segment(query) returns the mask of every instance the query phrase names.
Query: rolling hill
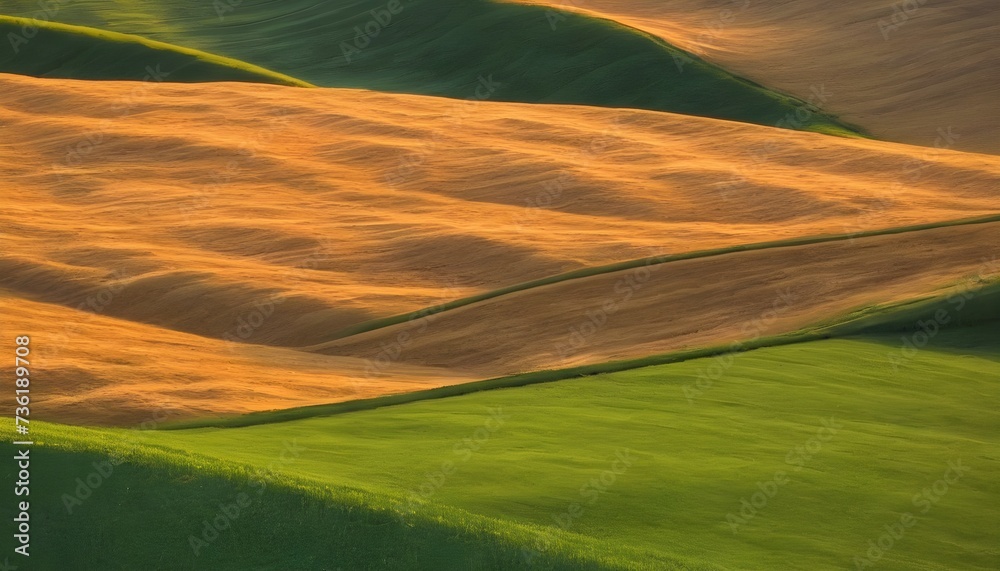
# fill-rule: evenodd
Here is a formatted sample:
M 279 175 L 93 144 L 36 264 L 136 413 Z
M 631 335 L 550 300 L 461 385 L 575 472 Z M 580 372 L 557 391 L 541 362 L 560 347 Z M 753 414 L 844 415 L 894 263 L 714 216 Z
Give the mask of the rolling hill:
M 1000 57 L 1000 16 L 991 0 L 973 0 L 949 3 L 854 0 L 827 2 L 816 0 L 735 0 L 728 2 L 709 0 L 588 0 L 580 2 L 551 2 L 528 0 L 530 4 L 553 6 L 553 11 L 570 10 L 631 25 L 752 80 L 804 99 L 823 103 L 824 109 L 868 129 L 875 137 L 929 147 L 1000 154 L 1000 114 L 995 103 L 1000 96 L 1000 67 L 992 63 Z
M 487 377 L 631 359 L 673 351 L 738 342 L 801 329 L 870 305 L 898 302 L 939 292 L 975 290 L 1000 277 L 1000 226 L 999 222 L 802 246 L 781 247 L 653 264 L 526 289 L 436 314 L 432 320 L 411 320 L 306 348 L 326 354 L 362 358 L 384 352 L 386 347 L 398 347 L 401 360 L 416 365 L 441 367 Z
M 191 82 L 208 81 L 237 81 L 308 87 L 308 83 L 247 63 L 137 36 L 84 27 L 0 15 L 0 35 L 8 41 L 10 49 L 0 50 L 0 71 L 31 76 L 70 79 Z
M 14 484 L 12 533 L 1 540 L 0 570 L 651 571 L 1000 569 L 996 506 L 1000 491 L 1000 383 L 1000 140 L 996 139 L 1000 18 L 986 0 L 955 3 L 788 0 L 598 0 L 560 5 L 554 0 L 161 0 L 5 1 L 0 20 L 0 295 L 0 338 L 15 341 L 15 386 L 7 399 L 0 477 Z
M 489 102 L 476 104 L 476 112 L 441 98 L 243 84 L 152 84 L 123 111 L 118 102 L 132 89 L 130 83 L 47 80 L 0 75 L 4 97 L 0 173 L 14 185 L 0 199 L 5 248 L 0 258 L 4 334 L 60 323 L 56 336 L 38 349 L 51 388 L 36 404 L 49 420 L 93 424 L 139 423 L 169 402 L 170 418 L 241 413 L 403 393 L 539 367 L 561 366 L 557 353 L 517 349 L 504 369 L 489 350 L 478 364 L 448 352 L 449 341 L 479 330 L 455 315 L 487 315 L 515 299 L 531 301 L 497 322 L 514 327 L 527 313 L 545 314 L 555 291 L 578 297 L 581 305 L 531 334 L 545 348 L 587 320 L 586 311 L 617 292 L 610 274 L 538 288 L 442 314 L 416 344 L 441 359 L 390 356 L 376 341 L 390 329 L 335 341 L 343 332 L 376 320 L 565 273 L 652 255 L 676 254 L 807 236 L 848 234 L 856 239 L 676 261 L 637 297 L 630 313 L 673 312 L 676 340 L 666 343 L 654 323 L 639 317 L 610 321 L 614 335 L 599 335 L 570 357 L 572 364 L 728 342 L 741 328 L 724 320 L 754 316 L 724 304 L 707 317 L 692 309 L 706 307 L 692 286 L 723 287 L 736 275 L 748 288 L 732 297 L 761 310 L 773 302 L 785 278 L 811 295 L 760 333 L 786 332 L 863 306 L 934 293 L 987 270 L 995 223 L 864 238 L 859 232 L 994 213 L 1000 163 L 996 157 L 944 151 L 930 156 L 921 148 L 650 112 Z M 516 337 L 498 330 L 485 338 L 516 344 Z M 280 386 L 268 381 L 286 371 Z
M 685 391 L 715 358 L 307 420 L 242 428 L 138 432 L 38 425 L 38 486 L 44 490 L 37 543 L 44 560 L 84 568 L 112 560 L 151 570 L 174 564 L 206 569 L 220 564 L 398 569 L 460 568 L 639 569 L 845 568 L 874 556 L 881 569 L 992 568 L 998 555 L 996 530 L 981 507 L 997 495 L 997 444 L 982 437 L 997 430 L 997 416 L 991 407 L 1000 368 L 993 323 L 987 326 L 944 329 L 920 350 L 895 364 L 891 357 L 905 349 L 896 333 L 756 350 L 737 357 L 715 384 L 692 400 Z M 74 503 L 74 478 L 110 468 L 86 499 Z M 869 540 L 878 541 L 888 528 L 894 534 L 893 547 L 869 555 Z M 194 552 L 190 537 L 199 538 L 218 516 L 217 532 Z M 246 501 L 236 518 L 221 515 L 228 504 Z
M 843 124 L 819 108 L 747 81 L 650 36 L 617 23 L 571 13 L 561 14 L 562 21 L 554 27 L 545 8 L 484 0 L 366 0 L 352 3 L 306 0 L 245 0 L 236 5 L 196 0 L 173 0 L 151 4 L 82 0 L 58 6 L 47 19 L 137 35 L 249 62 L 317 85 L 443 96 L 462 99 L 579 104 L 650 109 L 855 136 L 860 129 Z M 6 13 L 25 16 L 38 12 L 37 2 L 14 0 L 4 3 Z

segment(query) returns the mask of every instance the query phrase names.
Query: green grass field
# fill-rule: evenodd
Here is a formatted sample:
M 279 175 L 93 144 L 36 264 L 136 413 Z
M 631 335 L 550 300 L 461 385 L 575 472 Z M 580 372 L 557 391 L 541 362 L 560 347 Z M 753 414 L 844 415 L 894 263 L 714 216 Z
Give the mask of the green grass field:
M 283 571 L 305 569 L 525 569 L 522 547 L 538 532 L 530 527 L 453 508 L 433 506 L 403 520 L 392 511 L 395 503 L 383 494 L 329 487 L 281 474 L 266 474 L 213 459 L 120 443 L 129 437 L 47 427 L 39 431 L 49 442 L 32 450 L 32 497 L 52 500 L 32 499 L 31 569 L 120 569 L 124 570 L 243 569 Z M 614 561 L 642 560 L 650 555 L 586 538 L 563 533 L 556 536 L 550 551 L 535 558 L 531 568 L 566 571 L 641 568 L 621 565 Z M 206 525 L 216 524 L 217 536 L 205 535 Z M 689 569 L 664 560 L 665 568 Z
M 785 346 L 835 338 L 891 333 L 913 334 L 928 328 L 956 327 L 972 327 L 1000 321 L 1000 282 L 975 276 L 955 284 L 940 294 L 893 304 L 862 307 L 846 315 L 837 316 L 796 331 L 740 341 L 737 352 Z M 714 358 L 734 352 L 733 344 L 729 343 L 617 361 L 612 361 L 560 369 L 544 370 L 380 397 L 222 417 L 210 417 L 162 425 L 162 429 L 213 428 L 235 428 L 355 412 L 428 400 L 454 397 L 489 390 L 513 388 L 676 363 L 697 359 Z M 970 349 L 960 344 L 952 346 L 939 337 L 934 339 L 934 347 L 944 351 L 952 349 L 965 355 Z
M 384 569 L 598 569 L 602 568 L 853 569 L 889 526 L 899 537 L 871 564 L 878 569 L 996 569 L 1000 554 L 994 507 L 1000 489 L 997 399 L 1000 395 L 1000 345 L 995 324 L 940 330 L 921 351 L 906 350 L 913 330 L 811 342 L 540 385 L 491 391 L 328 417 L 231 429 L 132 431 L 35 425 L 40 493 L 38 552 L 77 569 L 115 560 L 121 568 L 207 569 L 249 561 L 273 562 L 273 568 Z M 236 467 L 270 467 L 274 475 L 248 510 L 195 558 L 186 538 L 240 492 L 254 493 L 254 476 Z M 69 516 L 59 498 L 90 472 L 89 462 L 117 448 L 131 458 Z M 270 527 L 277 527 L 276 541 L 267 541 Z
M 0 50 L 0 72 L 43 77 L 74 79 L 194 82 L 209 81 L 241 81 L 307 87 L 307 83 L 251 64 L 141 37 L 80 26 L 41 22 L 0 15 L 0 37 L 7 39 L 11 47 Z
M 140 430 L 59 425 L 45 422 L 45 369 L 32 370 L 30 496 L 9 495 L 0 570 L 54 570 L 603 571 L 872 570 L 881 571 L 998 570 L 1000 560 L 1000 281 L 978 275 L 919 299 L 836 315 L 802 330 L 746 341 L 736 353 L 730 344 L 520 375 L 373 399 L 168 424 L 154 412 Z M 638 108 L 728 119 L 843 136 L 864 136 L 861 129 L 615 22 L 543 7 L 483 0 L 161 0 L 78 0 L 70 1 L 6 0 L 0 14 L 0 72 L 52 78 L 253 82 L 305 87 L 350 87 L 457 98 Z M 328 333 L 334 340 L 539 286 L 649 265 L 649 258 L 560 274 Z M 807 237 L 679 254 L 654 260 L 658 263 L 1000 220 L 998 215 L 858 233 Z M 5 415 L 0 476 L 19 488 L 15 424 Z M 31 559 L 12 556 L 18 523 L 31 524 Z
M 45 19 L 134 34 L 248 62 L 318 85 L 504 101 L 567 103 L 659 110 L 844 135 L 858 135 L 859 130 L 799 101 L 740 78 L 639 31 L 608 21 L 543 7 L 478 0 L 365 0 L 353 3 L 307 0 L 216 2 L 185 0 L 143 3 L 121 0 L 80 0 L 62 5 Z M 3 11 L 20 16 L 39 14 L 38 3 L 28 0 L 5 1 Z

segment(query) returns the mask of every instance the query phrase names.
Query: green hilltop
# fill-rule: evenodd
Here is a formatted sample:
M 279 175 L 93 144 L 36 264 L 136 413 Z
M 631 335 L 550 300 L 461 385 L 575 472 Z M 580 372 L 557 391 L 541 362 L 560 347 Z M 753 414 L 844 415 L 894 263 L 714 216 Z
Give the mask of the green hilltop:
M 806 102 L 773 91 L 739 77 L 649 35 L 611 21 L 540 6 L 477 0 L 364 0 L 352 3 L 308 0 L 257 0 L 204 2 L 200 0 L 166 0 L 154 3 L 99 0 L 79 0 L 40 14 L 37 3 L 26 0 L 8 0 L 4 9 L 9 13 L 134 34 L 248 62 L 320 86 L 347 87 L 451 97 L 537 103 L 558 103 L 649 109 L 845 135 L 858 135 L 858 130 L 819 110 L 820 101 Z
M 6 38 L 6 45 L 0 45 L 0 71 L 31 76 L 70 79 L 165 81 L 185 82 L 216 81 L 241 81 L 307 87 L 305 82 L 243 62 L 138 36 L 79 26 L 45 22 L 0 15 L 0 38 Z

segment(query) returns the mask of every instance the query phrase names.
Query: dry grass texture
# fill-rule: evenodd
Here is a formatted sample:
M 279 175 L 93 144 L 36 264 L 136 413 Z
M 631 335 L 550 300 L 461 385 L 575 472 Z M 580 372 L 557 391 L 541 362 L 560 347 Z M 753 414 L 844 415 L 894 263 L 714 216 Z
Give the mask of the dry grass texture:
M 661 113 L 580 107 L 469 102 L 351 90 L 299 90 L 251 84 L 159 85 L 49 80 L 0 75 L 0 175 L 7 185 L 0 199 L 0 301 L 4 335 L 35 334 L 38 375 L 47 380 L 36 396 L 39 414 L 52 421 L 120 424 L 143 420 L 162 402 L 174 402 L 174 417 L 278 408 L 423 388 L 512 371 L 643 354 L 729 339 L 782 289 L 791 288 L 806 300 L 773 326 L 792 327 L 861 304 L 918 295 L 973 273 L 997 242 L 995 224 L 857 241 L 725 256 L 666 265 L 605 330 L 569 358 L 555 361 L 550 348 L 610 294 L 620 276 L 600 276 L 507 296 L 438 316 L 391 366 L 369 370 L 395 328 L 329 343 L 334 332 L 349 325 L 577 268 L 648 256 L 809 235 L 848 232 L 993 213 L 1000 174 L 1000 157 L 841 138 Z M 49 339 L 43 332 L 64 328 L 69 333 Z

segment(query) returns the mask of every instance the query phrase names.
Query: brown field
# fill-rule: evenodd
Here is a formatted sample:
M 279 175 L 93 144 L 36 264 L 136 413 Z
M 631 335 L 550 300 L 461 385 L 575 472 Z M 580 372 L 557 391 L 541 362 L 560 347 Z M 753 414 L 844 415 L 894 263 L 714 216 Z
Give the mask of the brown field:
M 0 175 L 7 185 L 1 197 L 0 306 L 3 336 L 35 333 L 36 370 L 48 383 L 35 396 L 39 414 L 52 421 L 125 424 L 146 420 L 166 402 L 173 418 L 271 409 L 413 390 L 512 371 L 636 355 L 732 339 L 745 318 L 759 314 L 785 286 L 801 290 L 803 303 L 771 325 L 777 332 L 862 305 L 924 294 L 973 274 L 998 242 L 994 224 L 665 264 L 605 330 L 568 359 L 553 362 L 551 345 L 613 292 L 618 276 L 603 276 L 506 296 L 441 315 L 389 366 L 370 372 L 393 328 L 328 343 L 344 326 L 582 267 L 648 256 L 817 234 L 850 232 L 993 213 L 1000 179 L 1000 157 L 804 133 L 660 113 L 580 107 L 468 102 L 351 90 L 308 90 L 245 84 L 160 85 L 44 80 L 0 74 Z M 54 325 L 66 334 L 45 337 Z
M 626 359 L 684 349 L 718 345 L 801 329 L 873 304 L 907 300 L 954 287 L 962 288 L 1000 274 L 1000 222 L 835 242 L 743 252 L 673 262 L 561 282 L 506 295 L 438 314 L 425 320 L 383 328 L 311 348 L 327 354 L 361 356 L 377 354 L 385 348 L 398 347 L 407 363 L 459 370 L 484 378 L 523 372 Z
M 815 0 L 572 0 L 525 0 L 611 19 L 650 33 L 752 80 L 817 104 L 848 121 L 868 129 L 877 138 L 930 147 L 938 145 L 959 150 L 1000 154 L 1000 67 L 994 63 L 1000 58 L 1000 12 L 992 0 L 968 0 L 958 3 L 849 0 L 834 2 Z M 821 99 L 814 94 L 821 90 L 827 94 Z
M 97 312 L 75 310 L 52 304 L 34 302 L 0 292 L 0 309 L 4 318 L 0 330 L 6 339 L 26 334 L 32 337 L 32 415 L 47 421 L 86 425 L 157 426 L 172 420 L 221 414 L 235 414 L 346 400 L 381 394 L 406 392 L 474 380 L 442 369 L 429 369 L 397 362 L 387 367 L 372 368 L 368 360 L 317 355 L 285 348 L 233 343 L 108 317 Z

